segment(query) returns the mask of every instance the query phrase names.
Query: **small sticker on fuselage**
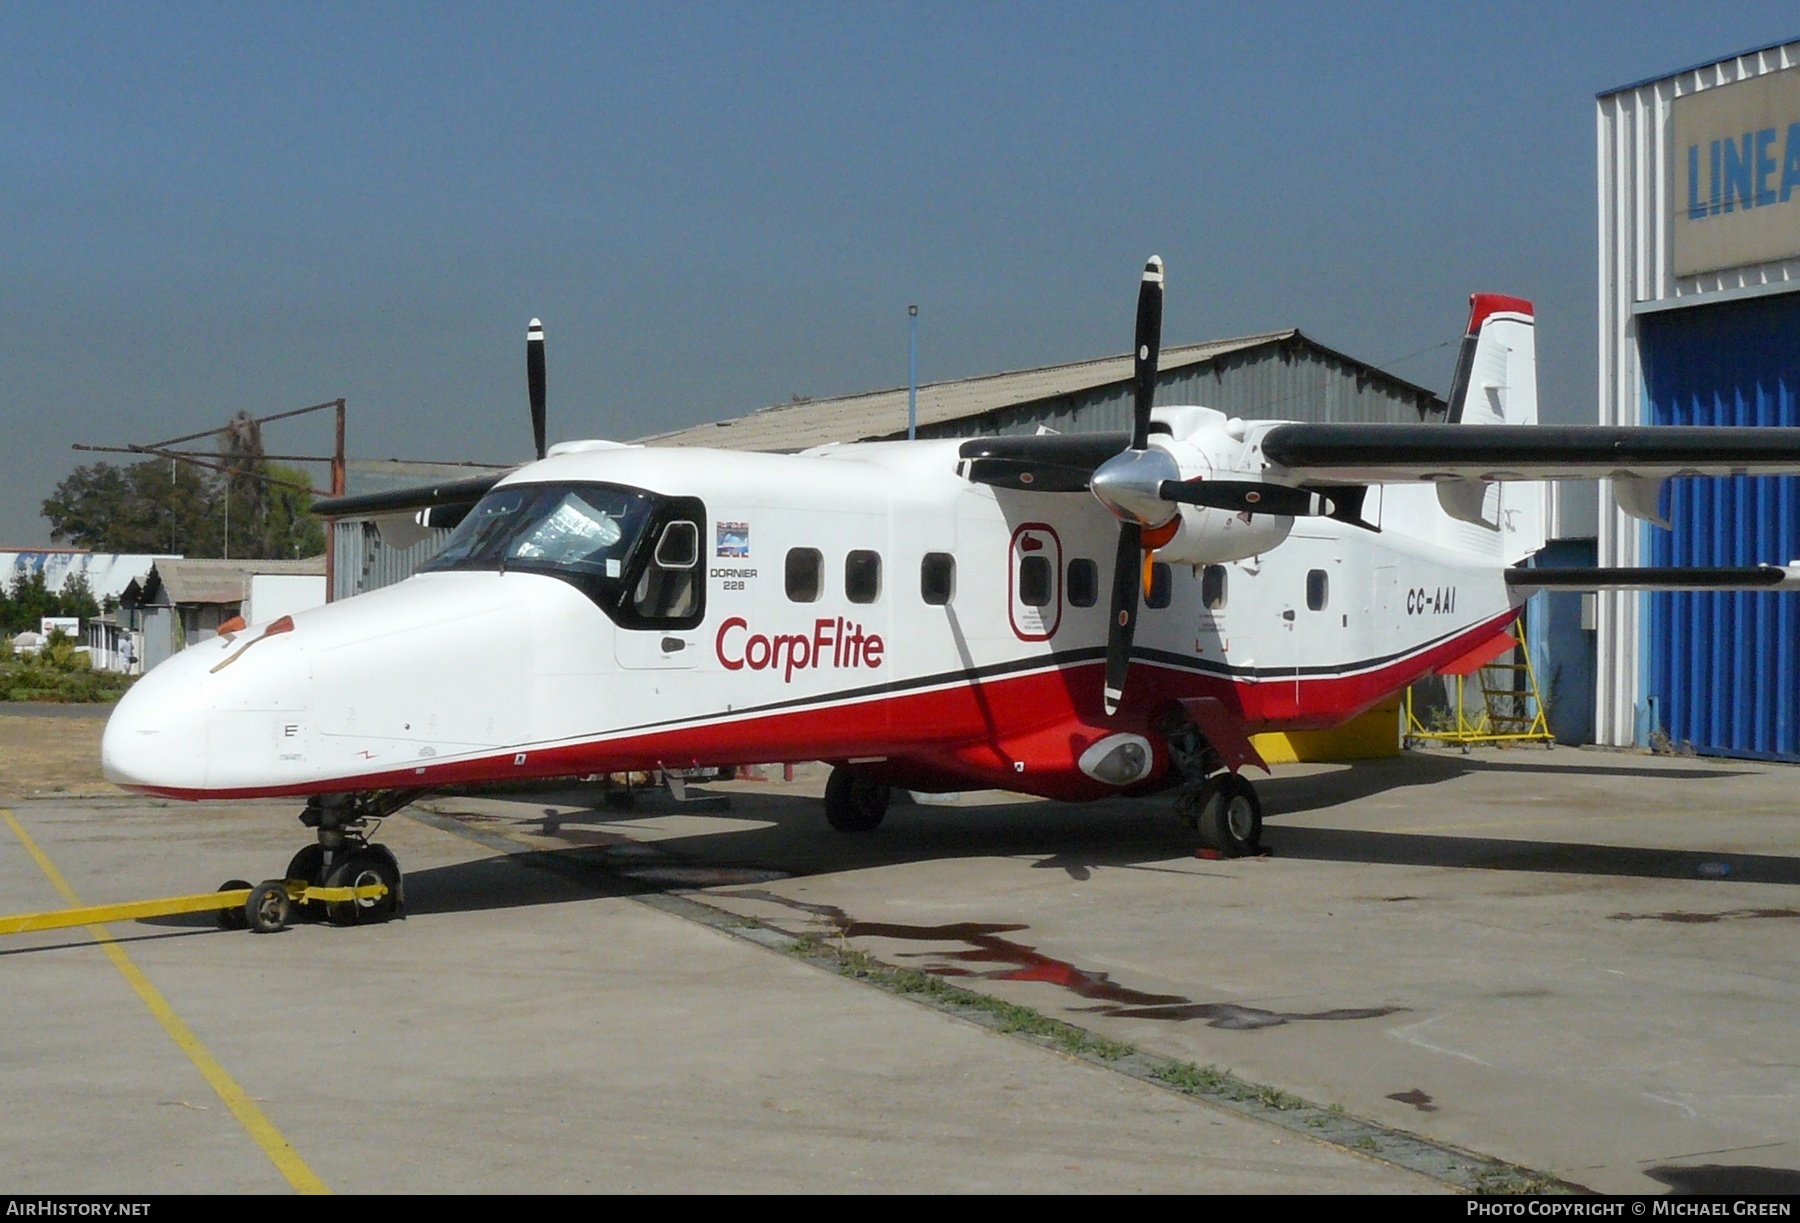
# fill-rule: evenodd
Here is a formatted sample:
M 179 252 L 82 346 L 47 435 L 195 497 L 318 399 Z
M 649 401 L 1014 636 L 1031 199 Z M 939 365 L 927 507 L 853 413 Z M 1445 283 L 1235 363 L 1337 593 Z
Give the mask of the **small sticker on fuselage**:
M 747 558 L 750 554 L 750 537 L 749 524 L 744 522 L 716 521 L 716 556 L 723 558 Z

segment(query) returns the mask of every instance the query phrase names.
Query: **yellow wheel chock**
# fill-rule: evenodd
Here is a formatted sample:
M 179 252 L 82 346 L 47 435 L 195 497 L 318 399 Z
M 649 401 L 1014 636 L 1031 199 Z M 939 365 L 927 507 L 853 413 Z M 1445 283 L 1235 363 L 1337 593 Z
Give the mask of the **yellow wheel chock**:
M 357 887 L 328 887 L 312 885 L 303 880 L 271 880 L 254 886 L 234 879 L 216 892 L 33 913 L 0 916 L 0 936 L 207 911 L 218 911 L 220 925 L 227 929 L 249 927 L 263 933 L 283 929 L 290 922 L 294 905 L 309 902 L 337 903 L 378 900 L 390 891 L 385 884 L 375 883 Z

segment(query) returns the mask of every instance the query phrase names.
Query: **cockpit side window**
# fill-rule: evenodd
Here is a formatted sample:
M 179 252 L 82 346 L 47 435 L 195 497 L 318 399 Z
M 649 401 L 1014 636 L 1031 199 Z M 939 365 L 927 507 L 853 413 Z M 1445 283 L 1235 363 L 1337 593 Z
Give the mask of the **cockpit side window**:
M 658 566 L 672 570 L 689 570 L 694 568 L 698 559 L 698 546 L 699 533 L 697 524 L 683 519 L 666 523 L 659 538 L 654 556 L 654 563 Z

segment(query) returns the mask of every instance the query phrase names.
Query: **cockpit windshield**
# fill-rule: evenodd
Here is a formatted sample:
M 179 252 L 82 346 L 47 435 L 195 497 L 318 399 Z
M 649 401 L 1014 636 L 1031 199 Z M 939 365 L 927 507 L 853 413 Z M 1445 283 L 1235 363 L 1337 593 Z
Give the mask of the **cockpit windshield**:
M 615 581 L 622 579 L 634 547 L 652 515 L 653 499 L 647 494 L 598 484 L 530 484 L 499 487 L 485 496 L 456 528 L 443 548 L 423 570 L 502 570 L 512 568 Z

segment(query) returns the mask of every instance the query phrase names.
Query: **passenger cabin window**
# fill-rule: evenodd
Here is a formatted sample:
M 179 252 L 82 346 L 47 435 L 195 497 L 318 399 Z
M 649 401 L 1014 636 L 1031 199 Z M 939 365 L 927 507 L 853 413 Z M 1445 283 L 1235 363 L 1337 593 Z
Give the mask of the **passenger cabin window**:
M 816 602 L 821 597 L 823 560 L 820 550 L 809 548 L 795 548 L 788 551 L 785 566 L 785 590 L 790 601 L 804 603 Z
M 1171 567 L 1167 563 L 1155 562 L 1150 565 L 1150 580 L 1145 595 L 1145 604 L 1148 608 L 1157 609 L 1167 608 L 1171 604 L 1173 583 Z
M 1096 603 L 1098 595 L 1098 571 L 1096 562 L 1090 559 L 1074 559 L 1069 562 L 1067 573 L 1067 594 L 1069 605 L 1076 607 L 1090 607 Z
M 879 598 L 881 587 L 881 559 L 878 552 L 867 550 L 853 550 L 847 554 L 845 564 L 845 593 L 850 602 L 861 604 L 873 603 Z
M 1306 598 L 1308 610 L 1321 611 L 1328 605 L 1329 591 L 1329 581 L 1327 571 L 1320 569 L 1308 570 L 1306 582 Z
M 1018 593 L 1020 602 L 1031 607 L 1043 607 L 1049 605 L 1054 595 L 1054 572 L 1049 558 L 1039 553 L 1022 557 L 1019 562 L 1018 581 Z
M 1228 599 L 1228 574 L 1224 565 L 1207 565 L 1203 570 L 1201 589 L 1202 602 L 1205 609 L 1215 611 L 1225 609 Z
M 674 520 L 666 523 L 659 536 L 649 564 L 644 569 L 633 592 L 632 607 L 638 617 L 647 621 L 674 622 L 694 618 L 700 607 L 699 528 L 692 520 Z
M 921 564 L 921 597 L 926 605 L 941 606 L 951 603 L 954 594 L 955 576 L 955 558 L 949 553 L 926 553 Z

